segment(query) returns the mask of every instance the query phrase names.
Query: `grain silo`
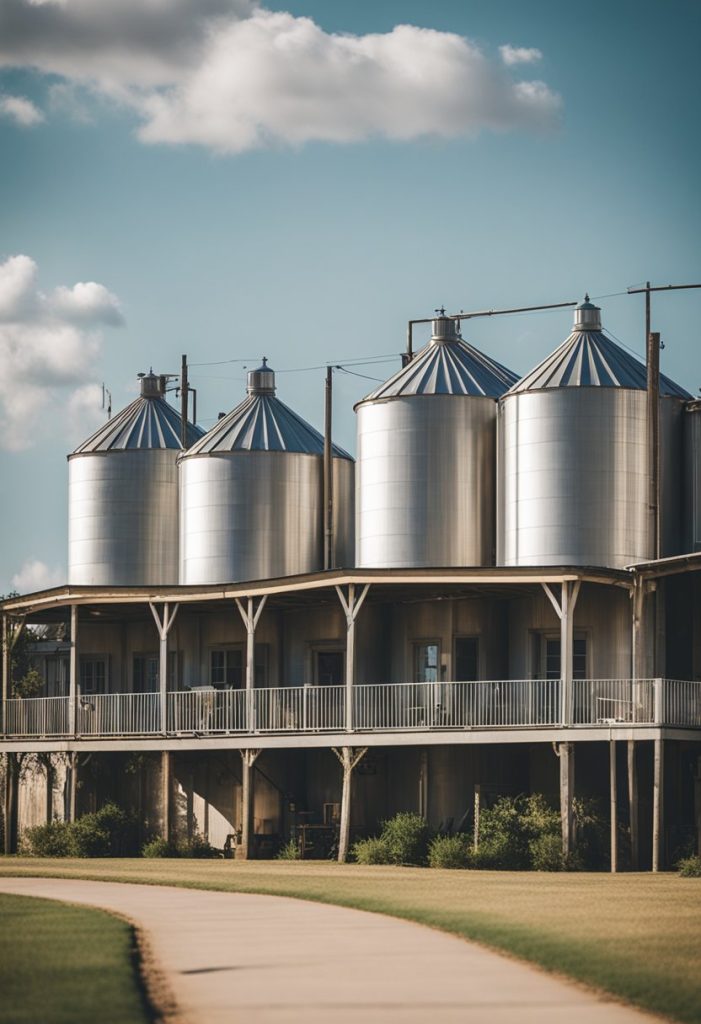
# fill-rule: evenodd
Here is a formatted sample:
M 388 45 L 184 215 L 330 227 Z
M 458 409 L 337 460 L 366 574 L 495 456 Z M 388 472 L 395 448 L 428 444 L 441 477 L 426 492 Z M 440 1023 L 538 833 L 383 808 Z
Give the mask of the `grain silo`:
M 176 458 L 181 449 L 181 416 L 165 399 L 165 378 L 150 373 L 141 377 L 141 395 L 101 427 L 69 456 L 69 530 L 68 583 L 75 585 L 108 586 L 167 585 L 178 583 L 178 476 Z M 187 441 L 191 444 L 203 435 L 200 429 L 188 422 Z
M 456 320 L 442 315 L 433 320 L 431 342 L 399 372 L 357 404 L 357 438 L 356 560 L 359 567 L 477 566 L 494 564 L 495 468 L 496 400 L 516 381 L 516 375 L 462 340 Z
M 179 460 L 181 480 L 181 556 L 180 579 L 181 584 L 205 584 L 277 577 L 317 571 L 323 568 L 323 462 L 324 440 L 321 434 L 276 397 L 275 374 L 265 361 L 261 367 L 248 373 L 247 398 L 220 421 Z M 332 565 L 352 565 L 353 556 L 353 512 L 354 462 L 347 453 L 334 445 L 332 453 L 334 508 Z
M 653 557 L 648 463 L 646 369 L 639 360 L 603 333 L 599 308 L 586 299 L 575 311 L 573 333 L 548 357 L 513 387 L 499 403 L 499 432 L 498 562 L 502 565 L 586 565 L 619 568 Z M 662 555 L 677 553 L 679 543 L 681 500 L 682 412 L 688 393 L 664 375 L 660 380 L 660 435 Z

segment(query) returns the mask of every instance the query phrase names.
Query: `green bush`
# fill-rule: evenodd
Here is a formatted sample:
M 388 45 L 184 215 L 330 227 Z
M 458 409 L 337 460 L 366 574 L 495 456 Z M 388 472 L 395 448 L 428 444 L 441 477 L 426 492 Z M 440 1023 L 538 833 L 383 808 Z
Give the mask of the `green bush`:
M 351 854 L 353 858 L 357 863 L 365 865 L 374 865 L 391 863 L 387 848 L 382 839 L 377 837 L 373 837 L 356 841 L 351 850 Z
M 206 839 L 198 833 L 195 833 L 190 841 L 167 840 L 162 837 L 156 837 L 144 844 L 141 851 L 141 855 L 146 858 L 197 858 L 201 859 L 216 858 L 220 856 L 219 851 L 212 847 Z
M 144 858 L 158 858 L 179 857 L 181 855 L 176 844 L 161 837 L 157 837 L 144 844 L 141 853 Z
M 463 869 L 470 867 L 473 853 L 470 838 L 462 833 L 454 835 L 438 835 L 431 841 L 428 851 L 428 863 L 430 867 L 435 868 Z
M 479 846 L 473 858 L 476 867 L 497 870 L 561 870 L 563 866 L 561 847 L 561 825 L 559 812 L 551 807 L 540 793 L 527 796 L 501 797 L 492 808 L 483 809 L 480 818 Z
M 380 838 L 387 851 L 388 862 L 397 865 L 421 865 L 426 863 L 431 835 L 430 827 L 421 815 L 413 812 L 400 812 L 390 819 L 384 822 Z
M 282 860 L 301 860 L 299 846 L 296 840 L 291 839 L 281 847 L 277 854 L 277 859 Z
M 564 866 L 561 831 L 555 833 L 544 833 L 531 839 L 529 843 L 530 867 L 536 871 L 558 871 L 563 870 Z
M 680 876 L 690 878 L 701 878 L 701 856 L 691 856 L 682 859 L 678 862 L 677 866 Z
M 54 821 L 41 825 L 28 828 L 22 834 L 20 845 L 20 852 L 25 855 L 43 857 L 67 857 L 76 856 L 72 826 L 68 823 L 60 821 Z

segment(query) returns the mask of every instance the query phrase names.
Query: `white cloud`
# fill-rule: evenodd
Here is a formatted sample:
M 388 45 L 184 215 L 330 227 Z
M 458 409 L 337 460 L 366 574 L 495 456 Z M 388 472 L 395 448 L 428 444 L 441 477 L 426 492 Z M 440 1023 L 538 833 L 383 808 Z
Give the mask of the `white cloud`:
M 0 264 L 0 364 L 4 368 L 0 380 L 0 450 L 17 451 L 29 448 L 43 436 L 62 437 L 70 441 L 83 426 L 86 430 L 96 425 L 99 389 L 95 390 L 95 366 L 102 340 L 99 328 L 104 325 L 119 326 L 123 320 L 116 297 L 102 285 L 92 282 L 57 288 L 47 296 L 37 286 L 37 265 L 27 255 L 16 255 Z M 88 416 L 88 395 L 94 400 L 94 412 Z
M 31 67 L 63 79 L 59 85 L 86 90 L 130 107 L 140 121 L 139 137 L 149 143 L 198 144 L 220 152 L 235 153 L 274 144 L 299 145 L 312 140 L 346 143 L 378 138 L 397 139 L 470 137 L 482 131 L 539 130 L 555 122 L 561 102 L 545 83 L 515 82 L 502 63 L 489 58 L 470 39 L 451 33 L 400 25 L 388 33 L 360 35 L 327 33 L 309 18 L 268 10 L 246 0 L 74 0 L 31 7 L 19 0 L 4 0 L 0 17 L 0 65 Z M 503 62 L 531 62 L 540 51 L 501 47 Z
M 0 115 L 10 118 L 21 126 L 28 127 L 44 121 L 44 115 L 30 100 L 24 97 L 5 94 L 0 94 Z
M 12 588 L 21 594 L 36 592 L 58 586 L 66 582 L 66 574 L 64 568 L 57 566 L 50 567 L 40 560 L 30 559 L 24 563 L 18 572 L 12 578 Z
M 498 47 L 503 61 L 508 66 L 536 63 L 542 59 L 542 52 L 536 48 L 514 47 L 509 44 Z

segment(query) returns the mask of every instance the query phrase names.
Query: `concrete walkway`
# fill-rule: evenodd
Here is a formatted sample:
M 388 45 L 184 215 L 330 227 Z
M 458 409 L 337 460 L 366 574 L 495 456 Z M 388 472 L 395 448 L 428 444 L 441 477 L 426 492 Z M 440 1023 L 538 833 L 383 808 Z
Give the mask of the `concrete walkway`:
M 154 886 L 58 879 L 2 878 L 0 892 L 46 897 L 104 908 L 130 918 L 147 932 L 152 952 L 165 975 L 180 1012 L 176 1019 L 191 1024 L 323 1024 L 428 1024 L 593 1024 L 650 1024 L 652 1017 L 598 997 L 545 973 L 462 940 L 422 926 L 375 914 L 278 897 L 200 891 Z

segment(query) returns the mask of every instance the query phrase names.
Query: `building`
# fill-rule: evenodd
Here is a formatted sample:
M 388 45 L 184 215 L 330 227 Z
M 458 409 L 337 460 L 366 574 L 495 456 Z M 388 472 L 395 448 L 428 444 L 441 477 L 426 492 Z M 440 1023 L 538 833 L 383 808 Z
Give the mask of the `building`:
M 655 490 L 647 434 L 651 413 L 644 367 L 603 332 L 598 308 L 587 300 L 576 310 L 574 331 L 550 357 L 521 380 L 461 339 L 457 321 L 438 315 L 430 344 L 358 406 L 358 457 L 353 500 L 353 461 L 276 398 L 274 372 L 265 364 L 250 374 L 247 398 L 203 437 L 190 435 L 185 451 L 170 407 L 156 377 L 147 377 L 140 399 L 71 455 L 70 514 L 71 566 L 68 585 L 4 601 L 3 751 L 11 755 L 5 795 L 8 849 L 22 826 L 49 815 L 73 817 L 111 797 L 139 809 L 147 830 L 206 835 L 215 847 L 237 843 L 237 856 L 267 856 L 294 832 L 313 853 L 337 830 L 341 860 L 351 839 L 399 810 L 416 810 L 441 829 L 472 829 L 480 807 L 504 793 L 543 792 L 561 808 L 564 850 L 575 844 L 573 796 L 592 795 L 610 809 L 612 869 L 624 860 L 618 837 L 625 836 L 627 864 L 649 870 L 670 864 L 678 851 L 699 842 L 701 809 L 701 641 L 697 637 L 701 577 L 700 406 L 676 383 L 660 378 L 660 484 Z M 41 696 L 13 697 L 9 652 L 24 623 L 63 626 L 63 638 L 37 645 L 33 655 L 45 681 Z M 156 557 L 151 511 L 157 499 L 168 547 Z M 331 566 L 324 569 L 325 523 L 332 522 Z M 151 455 L 161 480 L 156 498 L 141 480 L 152 482 Z M 144 551 L 124 579 L 125 552 Z M 20 754 L 32 769 L 20 777 Z M 95 466 L 72 468 L 89 455 Z

